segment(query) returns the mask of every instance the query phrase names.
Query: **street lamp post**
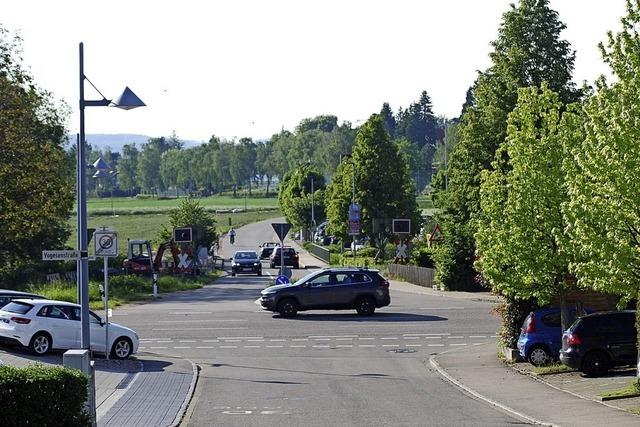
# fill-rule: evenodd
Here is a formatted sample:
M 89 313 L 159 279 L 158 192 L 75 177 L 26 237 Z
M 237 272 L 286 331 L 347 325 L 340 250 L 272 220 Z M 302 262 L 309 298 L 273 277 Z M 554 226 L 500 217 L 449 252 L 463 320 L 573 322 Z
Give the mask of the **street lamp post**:
M 87 215 L 86 174 L 85 168 L 86 162 L 85 120 L 84 113 L 85 107 L 100 106 L 114 106 L 127 110 L 145 105 L 127 86 L 121 96 L 115 101 L 106 99 L 84 74 L 84 66 L 83 43 L 79 43 L 79 97 L 80 131 L 78 142 L 77 170 L 78 174 L 77 183 L 78 213 L 77 218 L 79 259 L 78 260 L 78 282 L 81 310 L 81 348 L 89 350 L 90 346 L 88 274 L 88 248 Z M 104 97 L 100 100 L 85 100 L 84 93 L 84 83 L 86 79 L 94 89 Z

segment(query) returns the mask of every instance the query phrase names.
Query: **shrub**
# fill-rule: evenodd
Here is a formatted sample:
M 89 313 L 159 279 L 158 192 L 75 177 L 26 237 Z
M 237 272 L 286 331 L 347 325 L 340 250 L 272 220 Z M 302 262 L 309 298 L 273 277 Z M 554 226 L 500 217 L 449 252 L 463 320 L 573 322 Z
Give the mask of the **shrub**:
M 0 410 L 3 426 L 23 426 L 27 425 L 48 426 L 85 426 L 90 425 L 90 418 L 84 409 L 87 393 L 88 378 L 81 371 L 58 366 L 47 366 L 36 364 L 21 368 L 4 365 L 0 367 Z
M 516 348 L 520 333 L 521 328 L 525 318 L 531 311 L 536 309 L 537 305 L 533 299 L 515 299 L 511 297 L 505 297 L 504 301 L 498 304 L 495 309 L 496 313 L 502 318 L 502 324 L 499 333 L 499 342 L 502 347 L 511 348 Z

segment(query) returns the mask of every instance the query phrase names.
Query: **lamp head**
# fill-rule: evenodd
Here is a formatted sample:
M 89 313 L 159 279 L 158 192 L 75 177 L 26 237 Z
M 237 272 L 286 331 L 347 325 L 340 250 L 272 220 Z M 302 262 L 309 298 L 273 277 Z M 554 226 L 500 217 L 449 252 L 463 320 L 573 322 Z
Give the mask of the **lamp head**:
M 123 92 L 117 100 L 113 101 L 113 106 L 126 110 L 128 110 L 139 107 L 146 106 L 146 104 L 127 86 Z
M 111 170 L 111 168 L 108 163 L 105 162 L 102 158 L 103 157 L 99 157 L 93 164 L 93 166 L 96 170 L 101 171 L 107 171 Z

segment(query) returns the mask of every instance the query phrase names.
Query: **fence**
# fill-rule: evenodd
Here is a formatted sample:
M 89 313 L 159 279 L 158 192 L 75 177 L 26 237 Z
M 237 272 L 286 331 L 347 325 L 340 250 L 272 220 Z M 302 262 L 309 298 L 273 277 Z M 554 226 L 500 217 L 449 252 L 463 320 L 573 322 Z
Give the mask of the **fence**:
M 330 254 L 329 250 L 323 247 L 313 244 L 311 246 L 311 253 L 315 256 L 328 264 L 330 264 Z
M 391 276 L 399 278 L 411 283 L 427 287 L 433 287 L 434 283 L 435 269 L 421 267 L 410 265 L 405 265 L 392 263 L 388 265 L 388 270 Z

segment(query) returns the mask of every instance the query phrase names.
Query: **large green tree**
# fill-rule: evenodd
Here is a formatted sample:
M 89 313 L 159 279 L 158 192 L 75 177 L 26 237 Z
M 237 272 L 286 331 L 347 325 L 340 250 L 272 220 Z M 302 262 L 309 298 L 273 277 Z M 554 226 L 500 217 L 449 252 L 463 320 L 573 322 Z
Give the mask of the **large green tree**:
M 361 225 L 362 235 L 374 237 L 374 220 L 389 221 L 394 218 L 404 218 L 411 219 L 413 233 L 420 229 L 421 219 L 415 196 L 415 188 L 409 176 L 407 166 L 396 145 L 390 138 L 385 129 L 380 115 L 375 114 L 361 127 L 357 135 L 352 155 L 342 162 L 327 189 L 326 202 L 330 233 L 345 238 L 347 231 L 348 207 L 352 200 L 352 191 L 355 187 L 355 201 L 361 205 Z M 385 230 L 376 230 L 384 234 Z
M 477 216 L 480 211 L 480 175 L 482 170 L 490 169 L 497 149 L 505 141 L 507 126 L 507 117 L 516 105 L 518 88 L 536 86 L 546 82 L 550 90 L 556 92 L 563 103 L 573 102 L 579 98 L 571 78 L 575 55 L 568 42 L 559 38 L 565 26 L 559 19 L 557 12 L 550 9 L 548 0 L 520 0 L 517 5 L 512 5 L 510 10 L 504 14 L 498 37 L 492 44 L 491 65 L 486 71 L 480 74 L 469 98 L 473 102 L 464 108 L 459 128 L 459 141 L 451 155 L 448 167 L 448 188 L 445 194 L 437 194 L 434 198 L 440 211 L 439 218 L 446 240 L 436 253 L 437 279 L 449 289 L 468 289 L 476 286 L 477 273 L 473 267 Z
M 66 141 L 64 122 L 66 109 L 53 105 L 51 94 L 39 88 L 22 66 L 20 55 L 20 39 L 11 35 L 0 26 L 0 183 L 0 227 L 4 236 L 0 240 L 0 277 L 12 275 L 15 271 L 39 260 L 43 249 L 62 248 L 68 236 L 67 222 L 74 199 L 73 189 L 64 170 L 65 156 L 63 145 Z
M 621 295 L 624 302 L 634 299 L 640 304 L 640 188 L 637 177 L 640 170 L 640 103 L 640 35 L 637 28 L 640 23 L 640 1 L 627 1 L 627 14 L 622 20 L 622 28 L 616 35 L 610 33 L 607 47 L 601 46 L 605 62 L 609 64 L 617 80 L 609 86 L 602 78 L 598 83 L 598 92 L 585 105 L 585 141 L 573 151 L 567 167 L 571 170 L 567 177 L 571 200 L 565 211 L 569 225 L 568 230 L 576 250 L 576 260 L 573 267 L 580 284 L 603 292 Z
M 302 227 L 310 230 L 314 225 L 312 221 L 312 202 L 313 204 L 313 219 L 317 222 L 325 217 L 324 199 L 325 179 L 311 163 L 307 163 L 299 166 L 299 167 L 288 172 L 284 177 L 280 185 L 280 191 L 278 197 L 279 203 L 282 211 L 290 223 L 297 227 Z

